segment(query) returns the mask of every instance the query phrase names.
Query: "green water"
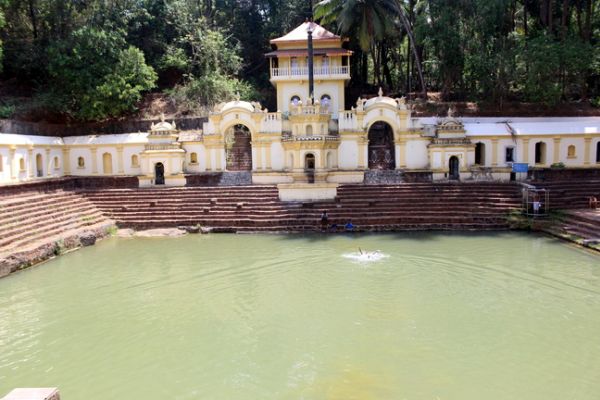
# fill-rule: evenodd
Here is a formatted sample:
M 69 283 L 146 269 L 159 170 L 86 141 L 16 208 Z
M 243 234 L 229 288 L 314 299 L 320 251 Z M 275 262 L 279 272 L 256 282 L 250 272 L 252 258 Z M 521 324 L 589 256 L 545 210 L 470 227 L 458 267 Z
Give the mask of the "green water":
M 0 397 L 14 387 L 59 386 L 64 400 L 237 399 L 443 399 L 467 400 L 514 399 L 598 399 L 600 395 L 600 257 L 567 246 L 549 238 L 512 234 L 472 235 L 422 234 L 418 235 L 314 236 L 205 235 L 171 239 L 111 239 L 0 281 Z M 356 260 L 358 248 L 381 251 L 382 259 Z

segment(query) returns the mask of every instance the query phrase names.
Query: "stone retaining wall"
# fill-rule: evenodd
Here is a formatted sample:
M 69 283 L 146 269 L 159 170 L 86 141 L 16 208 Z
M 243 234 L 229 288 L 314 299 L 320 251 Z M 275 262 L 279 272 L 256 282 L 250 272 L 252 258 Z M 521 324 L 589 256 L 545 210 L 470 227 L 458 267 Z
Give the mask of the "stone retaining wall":
M 211 172 L 196 174 L 192 174 L 186 175 L 186 186 L 190 187 L 203 186 L 247 186 L 252 185 L 252 173 L 248 170 L 243 172 Z
M 528 172 L 528 177 L 533 183 L 549 181 L 567 181 L 578 180 L 593 179 L 597 180 L 600 179 L 600 168 L 596 169 L 572 168 L 546 168 L 542 169 L 533 169 Z

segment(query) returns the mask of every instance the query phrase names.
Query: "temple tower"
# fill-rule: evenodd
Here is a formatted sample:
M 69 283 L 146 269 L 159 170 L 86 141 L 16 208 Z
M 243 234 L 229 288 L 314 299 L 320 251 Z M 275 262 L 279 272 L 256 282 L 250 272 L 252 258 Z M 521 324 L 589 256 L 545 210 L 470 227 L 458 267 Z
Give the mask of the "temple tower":
M 342 47 L 345 40 L 313 22 L 305 22 L 284 36 L 269 41 L 276 49 L 266 54 L 270 62 L 270 81 L 277 89 L 277 110 L 287 114 L 290 110 L 290 105 L 306 105 L 309 100 L 308 38 L 309 30 L 312 34 L 314 53 L 314 78 L 315 88 L 313 102 L 318 102 L 329 109 L 333 118 L 337 119 L 339 110 L 343 110 L 345 101 L 344 89 L 350 78 L 349 58 L 353 52 Z

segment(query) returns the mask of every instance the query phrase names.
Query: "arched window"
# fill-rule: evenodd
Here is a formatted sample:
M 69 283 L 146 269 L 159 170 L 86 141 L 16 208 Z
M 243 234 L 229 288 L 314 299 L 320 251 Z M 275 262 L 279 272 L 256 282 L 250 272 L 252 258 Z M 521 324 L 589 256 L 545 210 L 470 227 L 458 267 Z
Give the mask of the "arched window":
M 192 152 L 190 155 L 190 164 L 197 164 L 198 162 L 198 157 L 196 152 Z
M 567 157 L 570 158 L 575 158 L 576 156 L 576 147 L 573 145 L 569 145 L 568 148 Z
M 37 177 L 43 177 L 44 172 L 43 165 L 43 161 L 42 156 L 41 154 L 37 154 L 36 157 L 36 165 Z
M 313 129 L 312 125 L 307 125 L 306 128 L 306 136 L 312 136 L 313 134 Z
M 103 173 L 106 174 L 112 174 L 112 154 L 107 152 L 108 153 L 104 153 L 102 157 L 103 161 Z
M 305 156 L 305 170 L 314 170 L 316 165 L 315 155 L 311 153 L 307 153 Z
M 290 169 L 294 169 L 294 155 L 290 153 L 289 156 L 289 167 Z
M 545 164 L 546 162 L 546 144 L 543 142 L 539 142 L 535 144 L 535 163 L 538 164 Z
M 139 159 L 138 155 L 135 154 L 131 156 L 131 167 L 137 168 L 138 166 L 139 168 Z
M 596 146 L 596 162 L 599 163 L 600 163 L 600 141 L 599 141 Z
M 323 96 L 322 94 L 320 101 L 322 106 L 327 107 L 329 107 L 331 104 L 331 98 L 329 95 L 325 94 Z
M 60 167 L 59 158 L 55 156 L 53 160 L 54 168 L 55 169 L 59 169 Z
M 1 154 L 0 157 L 0 172 L 3 172 L 3 158 Z
M 25 160 L 22 156 L 19 160 L 19 167 L 20 171 L 25 171 Z
M 295 95 L 295 96 L 292 97 L 290 102 L 295 106 L 298 106 L 300 102 L 300 97 Z
M 333 168 L 333 152 L 328 152 L 326 158 L 326 162 L 328 170 Z
M 78 161 L 77 162 L 78 168 L 85 168 L 85 161 L 83 157 L 78 157 Z
M 485 144 L 480 142 L 478 142 L 477 144 L 476 142 L 475 153 L 475 164 L 480 165 L 485 165 Z

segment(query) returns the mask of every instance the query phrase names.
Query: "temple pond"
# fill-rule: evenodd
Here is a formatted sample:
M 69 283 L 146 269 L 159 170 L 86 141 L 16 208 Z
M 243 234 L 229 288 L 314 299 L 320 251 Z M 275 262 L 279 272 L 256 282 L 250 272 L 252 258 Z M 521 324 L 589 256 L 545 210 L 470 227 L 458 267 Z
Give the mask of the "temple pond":
M 480 235 L 444 234 L 325 236 L 202 235 L 173 239 L 112 239 L 0 280 L 0 397 L 15 387 L 58 386 L 65 400 L 127 399 L 132 400 L 173 399 L 479 399 L 597 399 L 600 392 L 600 258 L 549 238 L 509 233 Z M 380 251 L 381 257 L 361 259 L 358 251 Z

